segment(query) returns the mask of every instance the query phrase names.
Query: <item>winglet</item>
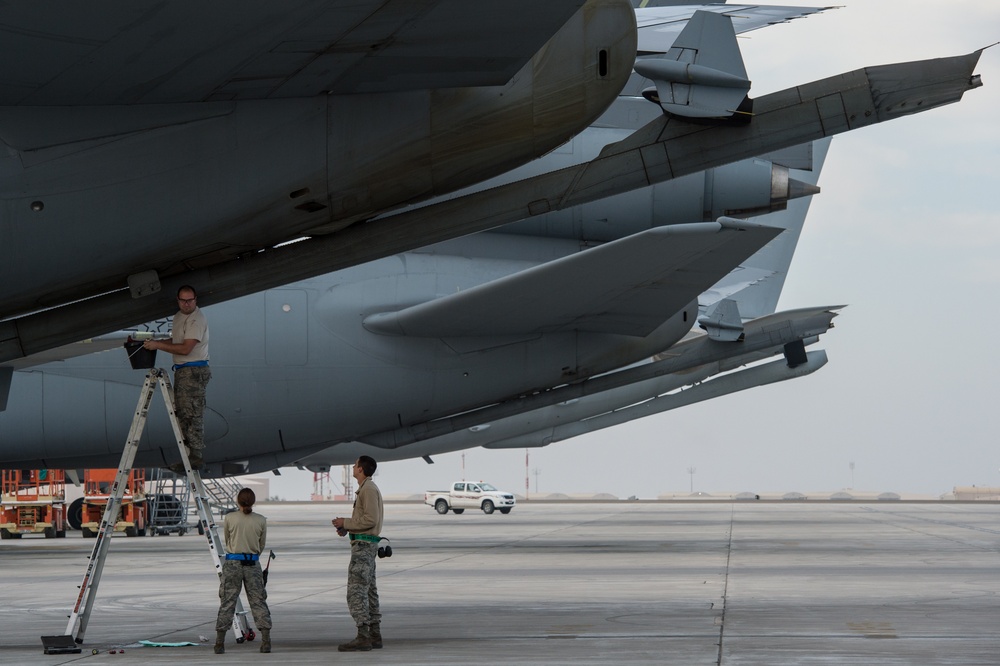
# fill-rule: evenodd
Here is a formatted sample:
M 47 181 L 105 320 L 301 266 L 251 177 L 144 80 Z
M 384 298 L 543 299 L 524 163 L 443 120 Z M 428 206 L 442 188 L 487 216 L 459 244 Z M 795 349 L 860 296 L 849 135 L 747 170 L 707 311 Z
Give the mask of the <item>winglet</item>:
M 751 85 L 747 75 L 731 19 L 727 16 L 705 11 L 696 11 L 665 56 L 637 60 L 634 68 L 637 73 L 652 80 L 656 87 L 642 91 L 644 97 L 659 104 L 664 111 L 679 116 L 691 118 L 729 118 L 740 112 Z
M 708 334 L 711 339 L 723 342 L 731 342 L 738 341 L 744 336 L 744 329 L 741 316 L 736 301 L 727 298 L 719 301 L 712 305 L 704 317 L 699 318 L 698 323 Z

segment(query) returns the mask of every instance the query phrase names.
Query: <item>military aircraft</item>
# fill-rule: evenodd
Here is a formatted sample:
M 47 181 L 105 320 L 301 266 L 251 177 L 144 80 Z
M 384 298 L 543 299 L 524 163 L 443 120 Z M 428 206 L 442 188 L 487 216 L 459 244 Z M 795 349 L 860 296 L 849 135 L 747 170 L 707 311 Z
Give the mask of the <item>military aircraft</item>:
M 804 193 L 813 193 L 829 139 L 786 154 L 809 170 L 789 168 L 758 158 L 661 184 L 610 209 L 602 203 L 580 208 L 577 224 L 559 224 L 545 216 L 423 248 L 205 308 L 211 327 L 213 377 L 205 429 L 211 473 L 247 473 L 295 464 L 321 469 L 375 448 L 379 461 L 428 455 L 479 445 L 492 448 L 539 446 L 620 421 L 766 383 L 809 374 L 826 362 L 822 352 L 806 352 L 804 347 L 828 329 L 836 311 L 830 308 L 772 314 L 808 208 L 808 197 L 773 197 L 773 172 L 782 173 Z M 122 345 L 127 334 L 140 339 L 169 329 L 165 320 L 74 345 L 82 350 L 112 349 L 66 358 L 16 371 L 7 410 L 0 414 L 0 464 L 21 468 L 115 466 L 130 425 L 143 372 L 131 368 Z M 160 467 L 178 458 L 164 409 L 154 406 L 135 464 Z M 785 208 L 790 209 L 749 221 L 722 215 L 738 210 Z M 776 355 L 783 358 L 760 367 L 735 369 Z M 577 151 L 586 153 L 586 133 L 573 142 Z M 670 215 L 660 214 L 655 200 L 671 203 Z
M 305 281 L 210 307 L 215 372 L 207 429 L 209 471 L 237 474 L 298 463 L 322 467 L 376 446 L 383 460 L 482 445 L 494 447 L 540 445 L 626 419 L 812 371 L 824 363 L 823 354 L 804 350 L 830 326 L 836 307 L 771 314 L 798 230 L 732 218 L 811 192 L 809 167 L 823 154 L 810 140 L 954 101 L 979 82 L 971 73 L 979 54 L 921 63 L 876 67 L 750 100 L 731 50 L 723 46 L 722 68 L 689 55 L 700 44 L 732 44 L 733 28 L 727 17 L 701 14 L 693 45 L 681 40 L 654 57 L 683 64 L 652 66 L 625 87 L 626 95 L 597 121 L 597 129 L 628 130 L 588 161 L 583 138 L 550 154 L 573 156 L 563 169 L 345 227 L 334 234 L 243 256 L 237 261 L 176 275 L 230 296 L 297 275 Z M 55 349 L 63 333 L 46 335 L 32 356 L 8 356 L 9 406 L 0 417 L 0 464 L 16 467 L 75 467 L 114 464 L 129 423 L 139 380 L 121 354 L 78 355 L 120 337 L 109 335 L 73 350 Z M 114 313 L 131 295 L 117 292 L 78 304 L 25 315 L 14 322 L 19 331 L 46 331 L 70 311 L 90 319 Z M 136 464 L 152 466 L 172 463 L 170 430 L 155 414 Z M 652 185 L 645 209 L 606 203 L 605 196 Z M 449 239 L 423 249 L 398 253 L 416 241 L 394 235 L 402 227 L 419 229 L 423 240 Z M 133 316 L 143 312 L 141 292 L 169 284 L 158 279 L 134 285 Z M 312 277 L 332 263 L 361 264 L 323 277 Z M 727 200 L 726 168 L 742 192 Z M 456 236 L 520 219 L 496 233 Z M 714 105 L 713 118 L 678 107 Z M 783 360 L 728 373 L 777 354 Z M 332 446 L 322 460 L 306 458 Z M 729 31 L 720 42 L 721 17 Z M 69 359 L 40 366 L 48 357 Z
M 111 1 L 76 7 L 46 0 L 0 7 L 0 182 L 4 236 L 0 256 L 0 359 L 12 359 L 169 313 L 175 278 L 202 284 L 205 304 L 297 279 L 248 267 L 243 258 L 305 234 L 324 237 L 364 258 L 378 241 L 351 239 L 375 215 L 497 175 L 558 147 L 591 123 L 615 98 L 631 71 L 636 49 L 635 15 L 627 0 L 511 0 L 403 2 L 378 0 L 169 2 L 139 3 Z M 385 231 L 412 248 L 426 243 L 420 227 L 385 222 Z M 231 271 L 228 283 L 207 276 L 225 266 Z
M 590 163 L 454 202 L 389 215 L 400 208 L 481 182 L 555 149 L 596 120 L 629 82 L 639 43 L 633 6 L 624 0 L 518 0 L 406 2 L 220 2 L 209 5 L 182 0 L 148 5 L 111 1 L 81 8 L 53 2 L 17 3 L 0 7 L 0 182 L 5 240 L 0 249 L 0 363 L 170 314 L 174 290 L 184 282 L 199 284 L 205 305 L 666 180 L 956 100 L 970 87 L 976 54 L 914 69 L 872 68 L 754 100 L 754 110 L 726 109 L 745 125 L 677 122 L 678 109 L 744 97 L 747 80 L 739 72 L 693 61 L 691 48 L 662 59 L 651 99 L 669 89 L 694 101 L 664 106 L 667 112 Z M 725 48 L 720 61 L 732 65 L 732 47 Z M 81 247 L 97 249 L 80 261 Z

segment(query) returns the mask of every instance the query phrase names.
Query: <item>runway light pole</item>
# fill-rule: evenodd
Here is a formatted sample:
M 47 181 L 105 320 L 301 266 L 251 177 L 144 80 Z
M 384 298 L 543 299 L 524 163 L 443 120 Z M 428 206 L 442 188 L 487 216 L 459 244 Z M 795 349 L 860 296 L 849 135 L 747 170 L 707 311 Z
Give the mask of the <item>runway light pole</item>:
M 690 491 L 693 495 L 693 477 L 696 472 L 696 468 L 694 467 L 690 467 L 686 469 L 690 476 Z
M 526 448 L 525 453 L 525 499 L 529 499 L 528 498 L 530 494 L 529 479 L 529 449 Z

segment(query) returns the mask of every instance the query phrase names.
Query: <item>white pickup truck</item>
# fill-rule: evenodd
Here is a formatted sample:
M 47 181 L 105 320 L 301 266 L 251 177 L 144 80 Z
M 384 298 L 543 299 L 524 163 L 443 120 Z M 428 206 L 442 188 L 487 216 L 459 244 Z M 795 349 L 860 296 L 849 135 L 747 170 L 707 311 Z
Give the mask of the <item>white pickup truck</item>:
M 446 514 L 450 508 L 455 514 L 462 514 L 466 508 L 481 509 L 485 514 L 490 514 L 497 510 L 504 514 L 508 514 L 517 503 L 513 494 L 501 491 L 488 483 L 482 482 L 455 482 L 449 491 L 427 491 L 424 495 L 424 503 L 435 508 L 439 514 Z

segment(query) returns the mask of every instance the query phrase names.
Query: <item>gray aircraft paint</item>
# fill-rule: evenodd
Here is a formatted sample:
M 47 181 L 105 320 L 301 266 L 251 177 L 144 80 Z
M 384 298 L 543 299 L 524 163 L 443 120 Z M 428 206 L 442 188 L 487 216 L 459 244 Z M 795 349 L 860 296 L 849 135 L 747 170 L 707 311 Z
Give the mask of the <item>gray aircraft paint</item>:
M 544 408 L 531 403 L 507 416 L 507 425 L 473 438 L 454 433 L 404 444 L 393 432 L 565 383 L 565 370 L 592 358 L 590 373 L 607 371 L 650 358 L 669 347 L 694 324 L 698 310 L 687 310 L 687 320 L 677 332 L 637 337 L 577 332 L 470 337 L 451 339 L 381 335 L 364 328 L 364 318 L 380 312 L 392 312 L 504 278 L 559 257 L 578 255 L 589 245 L 580 239 L 504 231 L 449 242 L 206 308 L 213 334 L 213 378 L 206 421 L 207 456 L 215 471 L 260 470 L 297 462 L 325 468 L 373 441 L 381 459 L 426 455 L 468 446 L 534 439 L 537 445 L 551 441 L 554 435 L 535 436 Z M 16 372 L 9 409 L 0 415 L 0 452 L 6 465 L 70 467 L 114 463 L 119 441 L 123 441 L 143 372 L 129 369 L 123 350 L 115 349 Z M 597 409 L 604 411 L 687 384 L 695 375 L 675 375 L 670 386 L 637 379 L 603 395 Z M 159 465 L 171 459 L 170 432 L 165 416 L 154 408 L 138 459 L 140 465 Z M 809 200 L 798 199 L 773 222 L 792 237 L 774 271 L 786 270 Z M 619 235 L 628 239 L 634 224 L 657 226 L 649 206 L 622 207 L 610 222 L 625 220 Z M 672 182 L 656 186 L 666 199 L 703 198 L 703 191 Z M 744 296 L 761 290 L 780 291 L 781 278 L 745 287 Z M 792 172 L 804 182 L 814 183 L 820 170 Z M 720 280 L 714 288 L 736 299 L 742 298 Z M 743 169 L 752 176 L 761 164 L 746 162 Z M 732 346 L 725 354 L 739 356 L 744 350 Z M 821 166 L 826 141 L 817 152 Z M 709 375 L 725 368 L 715 365 Z
M 625 0 L 561 0 L 544 4 L 505 1 L 476 4 L 439 0 L 417 10 L 403 3 L 347 2 L 289 4 L 278 10 L 267 2 L 221 3 L 209 10 L 199 3 L 175 2 L 146 12 L 127 3 L 108 3 L 77 13 L 43 2 L 0 9 L 8 65 L 18 63 L 0 88 L 0 205 L 6 239 L 0 251 L 0 357 L 11 359 L 169 313 L 174 279 L 199 282 L 204 304 L 297 280 L 249 267 L 240 258 L 307 233 L 337 236 L 337 231 L 402 205 L 442 194 L 503 172 L 546 153 L 589 125 L 616 98 L 631 70 L 636 42 L 634 11 Z M 228 264 L 241 276 L 226 288 L 185 272 Z M 246 87 L 250 62 L 282 79 L 282 85 Z M 242 39 L 218 40 L 210 25 L 229 35 L 231 14 L 253 27 Z M 398 226 L 391 233 L 411 248 L 426 243 L 417 227 Z M 91 262 L 74 261 L 80 247 L 100 247 Z M 107 293 L 82 310 L 66 304 Z M 376 43 L 358 49 L 352 38 Z M 44 316 L 23 316 L 47 307 Z
M 254 426 L 253 419 L 266 419 L 277 411 L 284 410 L 288 417 L 319 413 L 325 410 L 328 416 L 332 409 L 331 404 L 339 400 L 347 414 L 359 399 L 369 406 L 377 403 L 381 399 L 390 400 L 400 394 L 431 390 L 427 399 L 422 402 L 407 395 L 394 404 L 401 408 L 394 414 L 398 425 L 408 427 L 416 422 L 413 415 L 424 409 L 419 418 L 427 419 L 438 418 L 452 411 L 465 409 L 469 400 L 487 404 L 517 395 L 518 391 L 533 391 L 545 385 L 544 372 L 552 372 L 558 362 L 564 362 L 564 342 L 553 336 L 542 343 L 536 343 L 533 351 L 529 349 L 533 341 L 505 341 L 499 346 L 479 343 L 475 350 L 478 355 L 487 350 L 517 347 L 517 351 L 506 349 L 493 355 L 482 367 L 497 374 L 488 378 L 492 383 L 498 375 L 501 381 L 490 387 L 476 386 L 477 393 L 470 396 L 461 384 L 444 387 L 439 377 L 448 378 L 448 374 L 461 372 L 463 379 L 469 373 L 458 364 L 434 366 L 432 373 L 418 366 L 418 372 L 405 376 L 394 375 L 378 363 L 369 361 L 349 363 L 346 366 L 366 376 L 366 380 L 354 386 L 354 394 L 339 393 L 333 390 L 330 377 L 316 377 L 336 367 L 322 362 L 316 367 L 312 363 L 313 353 L 311 347 L 308 354 L 309 365 L 298 373 L 294 371 L 279 378 L 275 375 L 236 371 L 234 375 L 242 378 L 241 383 L 270 394 L 271 398 L 265 403 L 247 403 L 251 408 L 238 404 L 232 410 L 240 414 L 252 408 L 259 408 L 258 412 L 247 419 L 251 425 L 240 434 L 254 435 L 265 442 L 263 451 L 255 443 L 255 438 L 251 436 L 247 442 L 238 442 L 240 451 L 234 455 L 232 450 L 220 452 L 219 457 L 233 464 L 245 460 L 249 463 L 244 469 L 259 469 L 271 467 L 301 455 L 304 451 L 320 445 L 315 443 L 315 438 L 326 437 L 325 443 L 332 443 L 337 437 L 348 440 L 366 438 L 364 417 L 381 418 L 380 430 L 368 430 L 368 434 L 386 431 L 389 420 L 382 418 L 387 414 L 362 414 L 362 423 L 352 426 L 356 431 L 347 430 L 331 437 L 327 426 L 305 418 L 308 423 L 291 423 L 288 433 L 281 427 L 275 433 Z M 356 331 L 344 331 L 338 328 L 340 318 L 343 314 L 327 308 L 321 308 L 317 319 L 327 322 L 321 327 L 333 332 L 356 350 L 369 343 L 378 360 L 389 359 L 397 366 L 407 367 L 415 358 L 430 359 L 447 357 L 447 353 L 428 351 L 427 347 L 420 348 L 413 340 L 398 339 L 391 345 L 352 338 Z M 120 388 L 128 388 L 123 383 L 126 375 L 119 370 L 105 369 L 91 372 L 94 377 L 104 374 L 104 391 L 92 391 L 90 403 L 78 413 L 74 411 L 69 417 L 98 413 L 102 402 L 111 422 L 112 403 L 122 402 Z M 209 436 L 221 443 L 236 432 L 226 411 L 218 411 L 219 423 L 210 426 Z M 528 374 L 509 381 L 505 374 L 510 371 L 512 357 L 517 359 L 518 367 L 531 367 L 535 360 L 539 362 L 537 380 Z M 42 419 L 46 425 L 46 433 L 69 431 L 70 427 L 59 430 L 58 420 L 68 417 L 53 408 Z M 59 394 L 61 382 L 53 376 L 53 383 L 47 385 L 43 377 L 37 384 L 46 397 Z M 44 455 L 55 456 L 59 454 L 59 443 L 44 443 L 35 450 Z M 426 300 L 442 294 L 437 292 L 415 290 L 407 295 L 410 301 L 418 297 Z M 386 397 L 384 390 L 380 391 L 378 387 L 393 386 L 392 382 L 398 379 L 399 391 Z M 305 334 L 311 343 L 316 334 L 316 327 L 310 321 Z M 455 270 L 437 268 L 434 273 L 435 281 Z M 378 303 L 362 301 L 364 311 L 375 305 L 386 306 L 385 301 Z M 253 367 L 254 362 L 234 361 L 234 367 Z M 418 454 L 418 447 L 401 450 L 404 456 Z M 467 266 L 472 255 L 459 252 L 458 256 Z M 149 456 L 155 459 L 159 447 L 149 446 Z M 247 330 L 254 328 L 254 320 L 243 318 Z M 251 302 L 251 310 L 260 310 L 259 300 Z M 338 455 L 346 454 L 346 447 L 340 446 L 336 449 Z M 393 271 L 391 266 L 382 265 L 381 268 L 391 275 Z M 394 305 L 399 308 L 411 303 L 397 301 Z M 311 437 L 314 442 L 303 446 L 302 441 Z M 350 360 L 351 351 L 338 358 Z M 355 318 L 369 313 L 354 311 Z M 405 265 L 411 262 L 403 256 L 399 258 Z M 814 332 L 802 335 L 807 339 L 815 336 Z M 85 449 L 75 448 L 72 453 L 79 454 Z M 572 251 L 578 249 L 581 240 L 577 240 Z M 654 353 L 651 347 L 643 350 L 644 353 Z M 73 459 L 63 458 L 67 467 Z M 313 299 L 307 295 L 307 302 L 311 307 Z M 323 292 L 325 287 L 315 289 L 316 294 Z M 295 386 L 294 395 L 289 395 L 291 386 Z M 422 351 L 424 355 L 414 355 L 413 351 Z M 110 451 L 114 445 L 100 448 Z M 331 402 L 323 404 L 323 396 Z M 461 351 L 449 346 L 451 352 Z M 450 397 L 451 406 L 444 405 Z M 303 285 L 303 290 L 310 294 L 309 289 Z M 295 332 L 295 326 L 285 327 Z M 242 319 L 234 313 L 231 318 Z M 37 434 L 29 429 L 26 434 Z M 11 430 L 17 436 L 16 427 Z M 82 420 L 79 429 L 84 429 Z M 548 353 L 539 354 L 540 349 Z M 91 434 L 98 434 L 96 428 Z M 959 86 L 955 90 L 965 89 Z M 541 381 L 538 385 L 532 381 Z

